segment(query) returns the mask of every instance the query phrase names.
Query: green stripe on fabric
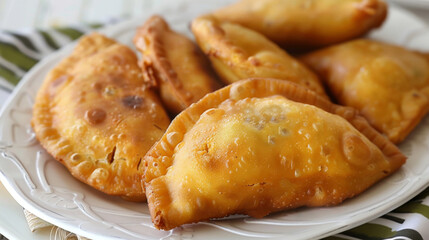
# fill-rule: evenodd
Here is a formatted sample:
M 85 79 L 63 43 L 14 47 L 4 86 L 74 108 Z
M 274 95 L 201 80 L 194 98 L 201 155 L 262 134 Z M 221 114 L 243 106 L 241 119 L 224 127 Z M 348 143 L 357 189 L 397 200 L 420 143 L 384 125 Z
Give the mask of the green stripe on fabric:
M 427 206 L 417 202 L 409 202 L 405 204 L 394 210 L 393 212 L 400 213 L 417 213 L 422 215 L 429 219 L 429 206 Z
M 367 223 L 347 231 L 343 233 L 342 234 L 367 240 L 379 240 L 391 237 L 393 237 L 395 233 L 393 232 L 391 228 L 382 225 L 370 223 Z
M 4 78 L 5 80 L 14 85 L 15 85 L 19 82 L 20 78 L 13 73 L 13 72 L 6 68 L 1 65 L 0 66 L 0 77 Z
M 388 220 L 398 223 L 403 224 L 403 223 L 405 220 L 401 218 L 389 215 L 385 215 L 380 217 L 381 218 L 388 219 Z
M 59 47 L 59 46 L 50 35 L 49 33 L 45 31 L 40 30 L 38 31 L 44 39 L 47 44 L 52 48 L 54 49 L 58 49 Z
M 62 27 L 58 28 L 55 28 L 55 30 L 67 36 L 71 39 L 74 40 L 78 38 L 83 35 L 83 32 L 80 31 L 76 29 L 68 27 Z
M 92 23 L 87 25 L 90 26 L 88 27 L 95 29 L 97 29 L 102 27 L 105 25 L 98 23 Z
M 24 35 L 8 31 L 5 32 L 13 36 L 20 41 L 28 48 L 34 51 L 38 52 L 38 51 L 30 39 Z
M 12 63 L 22 69 L 27 71 L 39 61 L 24 54 L 17 48 L 14 45 L 0 41 L 0 56 L 6 60 L 7 61 Z
M 393 236 L 396 237 L 406 237 L 413 240 L 424 240 L 420 233 L 413 229 L 404 229 L 399 231 Z
M 382 240 L 387 238 L 400 237 L 406 237 L 410 239 L 417 240 L 424 240 L 420 233 L 413 229 L 403 229 L 399 231 L 392 231 L 392 229 L 386 226 L 378 224 L 371 223 L 367 223 L 362 225 L 342 233 L 344 235 L 357 238 L 368 240 Z
M 347 240 L 349 239 L 339 237 L 337 236 L 329 236 L 331 237 L 323 238 L 323 240 Z

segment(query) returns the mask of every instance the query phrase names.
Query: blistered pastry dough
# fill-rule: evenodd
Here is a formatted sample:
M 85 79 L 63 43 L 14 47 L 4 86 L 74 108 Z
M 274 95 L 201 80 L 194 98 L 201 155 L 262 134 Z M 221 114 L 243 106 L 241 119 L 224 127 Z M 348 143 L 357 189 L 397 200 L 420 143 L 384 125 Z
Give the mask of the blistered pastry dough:
M 289 48 L 300 48 L 319 47 L 341 42 L 355 38 L 365 34 L 372 29 L 380 26 L 385 20 L 387 13 L 387 6 L 383 1 L 379 0 L 265 0 L 241 0 L 234 4 L 221 9 L 214 12 L 214 16 L 221 20 L 233 22 L 255 30 L 263 34 L 281 46 Z
M 412 52 L 401 47 L 375 41 L 361 39 L 313 52 L 301 58 L 310 67 L 319 74 L 340 104 L 351 106 L 358 109 L 376 129 L 383 133 L 396 143 L 401 142 L 412 130 L 429 110 L 429 60 L 419 53 Z
M 118 195 L 130 200 L 140 201 L 145 199 L 145 193 L 140 181 L 143 177 L 142 158 L 155 141 L 159 140 L 170 122 L 156 95 L 146 88 L 141 72 L 137 64 L 137 57 L 129 48 L 99 34 L 92 34 L 82 38 L 71 55 L 66 58 L 49 73 L 37 95 L 33 111 L 32 124 L 37 137 L 43 147 L 56 159 L 66 166 L 73 176 L 99 190 L 112 195 Z
M 188 223 L 236 214 L 247 214 L 254 217 L 262 217 L 272 212 L 304 206 L 328 206 L 337 204 L 360 193 L 376 182 L 397 170 L 406 161 L 398 148 L 375 130 L 354 109 L 335 105 L 314 93 L 296 84 L 285 81 L 269 79 L 254 79 L 240 81 L 208 95 L 184 111 L 175 118 L 159 142 L 157 142 L 144 158 L 146 168 L 145 183 L 149 207 L 155 227 L 162 229 L 169 229 Z
M 194 43 L 185 36 L 171 30 L 163 18 L 155 15 L 148 19 L 146 23 L 138 29 L 134 38 L 134 42 L 137 48 L 141 51 L 143 59 L 141 63 L 145 76 L 153 83 L 159 86 L 161 98 L 164 103 L 169 110 L 174 113 L 178 113 L 207 94 L 219 88 L 220 86 L 211 69 L 210 64 L 203 54 Z
M 244 79 L 254 77 L 267 77 L 281 79 L 291 81 L 307 87 L 321 95 L 325 95 L 324 90 L 317 76 L 295 59 L 275 44 L 259 33 L 236 24 L 219 22 L 211 16 L 203 16 L 193 20 L 191 27 L 198 43 L 203 52 L 208 55 L 214 68 L 223 81 L 227 83 L 232 83 Z

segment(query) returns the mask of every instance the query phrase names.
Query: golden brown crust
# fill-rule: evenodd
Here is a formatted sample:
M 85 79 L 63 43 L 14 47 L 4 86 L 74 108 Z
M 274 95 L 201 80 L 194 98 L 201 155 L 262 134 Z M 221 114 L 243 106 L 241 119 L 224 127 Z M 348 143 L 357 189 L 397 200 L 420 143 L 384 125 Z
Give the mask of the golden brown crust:
M 322 95 L 326 96 L 325 92 L 317 76 L 301 63 L 288 54 L 282 49 L 259 33 L 236 24 L 228 23 L 223 23 L 215 19 L 213 16 L 207 15 L 193 20 L 191 27 L 193 32 L 200 47 L 206 55 L 208 55 L 214 68 L 223 81 L 228 84 L 247 78 L 258 77 L 267 77 L 288 80 L 309 88 L 314 91 Z
M 425 53 L 419 52 L 419 54 L 423 55 L 427 60 L 429 63 L 429 53 Z
M 429 62 L 422 54 L 409 51 L 401 47 L 370 40 L 361 39 L 334 46 L 305 55 L 300 59 L 317 73 L 329 88 L 333 96 L 340 104 L 350 106 L 360 110 L 361 114 L 378 130 L 387 136 L 395 143 L 402 142 L 426 114 L 429 109 Z
M 145 76 L 153 85 L 157 85 L 160 89 L 160 93 L 162 100 L 170 111 L 176 114 L 198 100 L 206 94 L 215 90 L 220 86 L 211 70 L 208 62 L 193 42 L 183 35 L 175 32 L 170 29 L 166 21 L 160 16 L 154 15 L 146 21 L 144 25 L 138 29 L 134 39 L 134 43 L 141 52 L 143 56 L 141 63 Z
M 137 63 L 137 57 L 129 48 L 99 34 L 94 33 L 81 39 L 72 54 L 57 65 L 47 76 L 37 95 L 33 111 L 32 126 L 41 145 L 56 159 L 66 166 L 73 176 L 93 187 L 108 194 L 121 196 L 127 200 L 138 201 L 145 200 L 145 193 L 141 186 L 141 180 L 143 176 L 141 161 L 147 151 L 162 135 L 169 123 L 168 117 L 155 94 L 146 88 Z
M 241 0 L 241 1 L 214 12 L 214 16 L 223 21 L 233 22 L 255 30 L 263 34 L 281 46 L 288 48 L 309 48 L 320 47 L 337 43 L 352 39 L 363 35 L 372 29 L 380 26 L 385 20 L 387 13 L 387 7 L 385 2 L 380 0 L 345 0 L 341 1 L 333 0 L 320 0 L 316 1 L 306 0 L 267 0 L 263 1 L 255 0 Z
M 182 224 L 240 213 L 261 217 L 271 212 L 303 206 L 323 206 L 336 204 L 363 191 L 375 182 L 397 170 L 406 160 L 398 148 L 375 130 L 352 108 L 335 105 L 311 91 L 292 83 L 273 79 L 250 79 L 237 82 L 208 95 L 184 111 L 175 118 L 160 141 L 154 145 L 145 157 L 145 183 L 152 220 L 158 229 L 170 229 Z M 269 134 L 271 127 L 283 121 L 296 121 L 302 128 L 302 135 L 310 137 L 309 148 L 317 146 L 321 132 L 317 133 L 317 124 L 327 121 L 323 128 L 328 134 L 319 141 L 336 143 L 321 148 L 320 154 L 336 156 L 328 163 L 318 157 L 309 157 L 317 166 L 307 165 L 315 174 L 305 173 L 306 156 L 313 156 L 312 151 L 299 150 L 308 147 L 294 144 L 307 140 L 301 137 L 289 139 L 290 143 L 271 149 L 276 143 L 283 141 L 280 136 L 288 136 L 293 130 L 279 128 L 278 136 Z M 276 106 L 288 105 L 286 112 L 297 114 L 285 116 L 278 108 L 268 108 L 265 113 L 260 106 L 271 106 L 271 102 Z M 277 151 L 291 153 L 277 162 Z M 320 120 L 303 123 L 307 118 L 311 119 L 315 116 L 321 116 Z M 242 114 L 247 116 L 244 125 L 238 120 Z M 340 146 L 345 155 L 341 155 L 341 149 L 329 150 L 336 144 Z M 248 104 L 257 104 L 247 110 L 239 109 Z M 231 113 L 235 116 L 222 121 L 223 117 Z M 278 170 L 286 165 L 291 165 L 289 170 Z M 246 115 L 248 111 L 254 111 L 257 115 Z M 345 156 L 347 160 L 344 164 L 339 160 Z M 288 159 L 298 157 L 294 164 Z M 328 137 L 340 134 L 340 139 Z M 256 135 L 252 135 L 252 129 L 256 129 Z M 299 135 L 301 130 L 294 129 Z M 271 115 L 277 111 L 280 115 Z M 323 116 L 331 118 L 325 121 Z M 348 129 L 343 135 L 342 129 Z M 302 154 L 303 162 L 298 158 Z M 180 185 L 175 178 L 180 178 Z

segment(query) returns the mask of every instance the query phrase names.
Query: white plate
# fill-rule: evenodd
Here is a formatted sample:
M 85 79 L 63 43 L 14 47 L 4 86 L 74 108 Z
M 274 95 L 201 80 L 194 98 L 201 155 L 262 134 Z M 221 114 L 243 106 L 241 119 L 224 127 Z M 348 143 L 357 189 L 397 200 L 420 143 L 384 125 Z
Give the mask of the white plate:
M 49 239 L 50 233 L 50 228 L 41 229 L 36 232 L 31 232 L 26 221 L 22 207 L 17 203 L 7 191 L 4 186 L 0 182 L 0 230 L 1 234 L 11 240 L 15 239 L 20 240 L 25 239 L 40 240 L 44 240 Z
M 34 97 L 46 74 L 55 64 L 72 51 L 73 44 L 48 57 L 29 72 L 15 90 L 0 117 L 0 179 L 11 194 L 20 205 L 49 222 L 79 235 L 95 239 L 222 239 L 246 239 L 250 238 L 289 239 L 313 239 L 331 235 L 346 230 L 382 215 L 401 205 L 427 187 L 429 183 L 429 118 L 424 119 L 420 125 L 400 147 L 409 158 L 406 164 L 395 174 L 379 183 L 354 199 L 349 200 L 338 206 L 327 208 L 306 208 L 274 214 L 261 219 L 239 217 L 184 226 L 170 231 L 158 231 L 152 225 L 146 204 L 130 203 L 118 198 L 107 196 L 79 182 L 70 175 L 65 168 L 46 153 L 36 141 L 30 125 L 31 113 Z M 425 25 L 412 15 L 402 10 L 392 8 L 386 24 L 382 29 L 372 34 L 372 37 L 413 47 L 429 50 L 429 38 Z M 161 12 L 176 30 L 189 34 L 188 29 L 189 20 L 198 14 L 232 1 L 188 1 Z M 129 21 L 108 29 L 103 33 L 131 46 L 131 39 L 134 34 L 135 28 L 143 23 L 143 19 Z M 398 27 L 406 26 L 406 31 L 397 31 Z

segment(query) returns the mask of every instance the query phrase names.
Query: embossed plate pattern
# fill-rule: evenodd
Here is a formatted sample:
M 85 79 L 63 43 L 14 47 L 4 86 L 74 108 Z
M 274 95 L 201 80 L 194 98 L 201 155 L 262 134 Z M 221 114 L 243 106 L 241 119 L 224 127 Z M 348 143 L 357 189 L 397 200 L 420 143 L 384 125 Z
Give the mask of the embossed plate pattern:
M 425 118 L 419 126 L 400 147 L 409 158 L 407 163 L 396 173 L 357 197 L 335 207 L 325 208 L 301 209 L 274 214 L 261 219 L 256 219 L 240 216 L 183 226 L 170 231 L 158 231 L 152 226 L 147 205 L 127 202 L 119 198 L 107 196 L 75 180 L 61 164 L 57 162 L 44 151 L 38 143 L 30 126 L 31 112 L 35 95 L 46 74 L 55 64 L 72 51 L 75 46 L 71 45 L 45 59 L 28 73 L 16 89 L 0 116 L 0 179 L 19 204 L 40 217 L 62 228 L 93 239 L 227 239 L 231 238 L 238 239 L 258 238 L 273 239 L 311 239 L 335 234 L 373 219 L 401 205 L 427 187 L 429 183 L 429 165 L 427 164 L 429 152 L 429 118 Z M 416 18 L 403 10 L 392 8 L 388 20 L 382 29 L 373 33 L 371 37 L 411 47 L 416 49 L 429 51 L 429 28 Z M 212 1 L 195 1 L 188 0 L 156 11 L 166 17 L 174 29 L 190 35 L 188 28 L 189 21 L 197 15 L 230 2 L 232 0 Z M 125 22 L 103 31 L 107 35 L 131 46 L 131 41 L 136 27 L 142 24 L 153 11 L 149 9 L 147 15 L 138 20 L 133 20 Z

